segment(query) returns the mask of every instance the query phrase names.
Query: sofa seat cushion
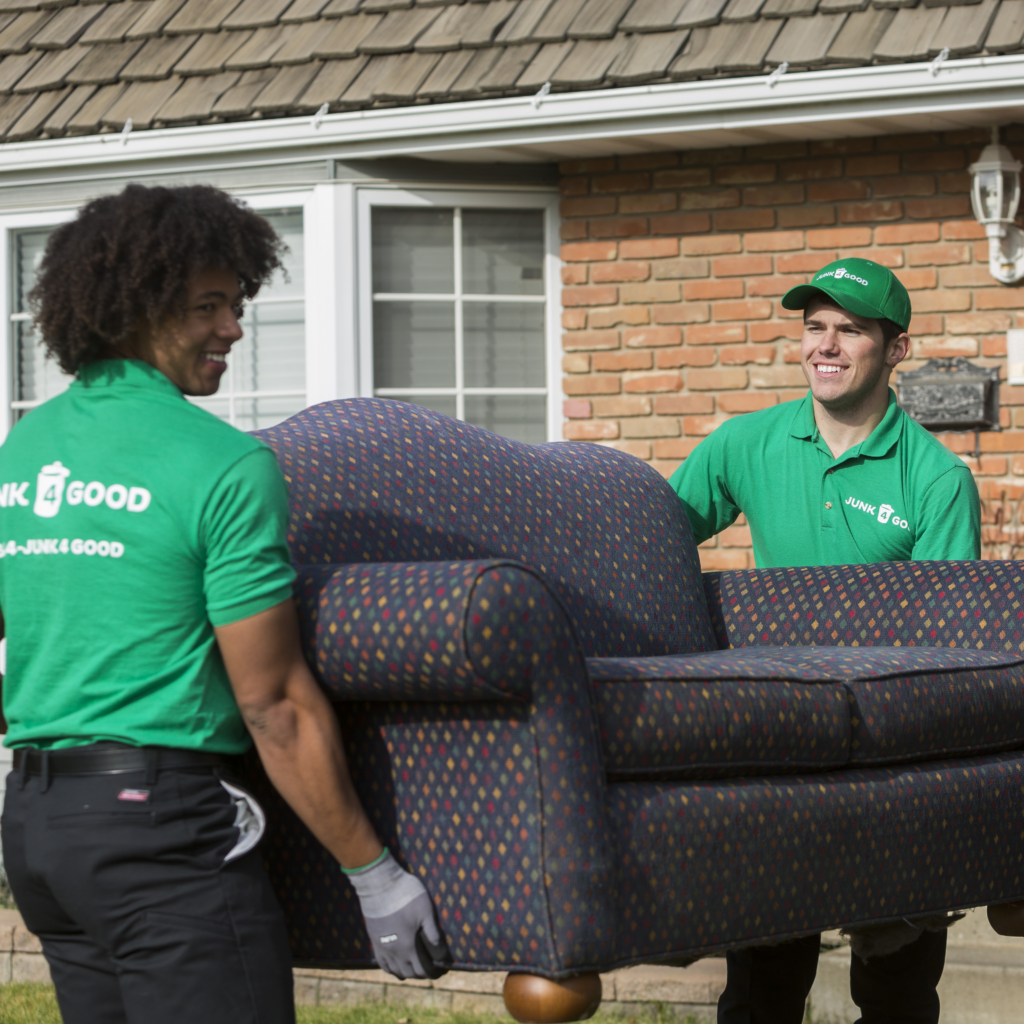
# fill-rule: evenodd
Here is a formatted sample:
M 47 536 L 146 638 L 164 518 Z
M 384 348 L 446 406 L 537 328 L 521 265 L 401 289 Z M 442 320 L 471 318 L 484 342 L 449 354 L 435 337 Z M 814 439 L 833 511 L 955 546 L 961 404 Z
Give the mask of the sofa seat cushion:
M 1005 653 L 928 648 L 760 647 L 683 656 L 636 659 L 588 659 L 594 691 L 606 768 L 611 779 L 711 778 L 742 774 L 818 770 L 845 765 L 874 765 L 1024 747 L 1024 658 Z

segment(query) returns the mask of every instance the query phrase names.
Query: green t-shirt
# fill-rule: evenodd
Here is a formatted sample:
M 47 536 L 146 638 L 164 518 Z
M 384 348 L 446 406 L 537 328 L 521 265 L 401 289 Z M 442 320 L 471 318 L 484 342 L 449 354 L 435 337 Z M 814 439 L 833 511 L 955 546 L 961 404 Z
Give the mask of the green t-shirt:
M 743 513 L 749 522 L 757 567 L 807 566 L 931 559 L 976 559 L 980 557 L 980 508 L 976 484 L 968 467 L 902 410 L 890 389 L 887 413 L 868 438 L 834 459 L 814 421 L 812 396 L 727 420 L 702 442 L 668 480 L 682 501 L 698 544 L 719 533 Z
M 246 618 L 289 598 L 293 576 L 286 545 L 287 491 L 273 453 L 261 443 L 187 401 L 168 378 L 142 361 L 111 360 L 87 365 L 65 393 L 41 405 L 16 424 L 0 451 L 0 602 L 7 634 L 7 673 L 3 681 L 3 708 L 9 725 L 6 746 L 66 747 L 106 740 L 236 754 L 250 745 L 212 629 Z

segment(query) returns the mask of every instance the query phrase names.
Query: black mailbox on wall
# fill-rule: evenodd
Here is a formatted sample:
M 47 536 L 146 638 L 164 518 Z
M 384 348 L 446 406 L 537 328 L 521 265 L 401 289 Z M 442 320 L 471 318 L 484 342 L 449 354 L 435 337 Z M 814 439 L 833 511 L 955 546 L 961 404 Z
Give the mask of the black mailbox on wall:
M 979 367 L 961 357 L 932 359 L 921 368 L 900 374 L 898 380 L 899 402 L 908 414 L 921 425 L 931 430 L 977 431 L 1000 430 L 999 413 L 999 367 Z

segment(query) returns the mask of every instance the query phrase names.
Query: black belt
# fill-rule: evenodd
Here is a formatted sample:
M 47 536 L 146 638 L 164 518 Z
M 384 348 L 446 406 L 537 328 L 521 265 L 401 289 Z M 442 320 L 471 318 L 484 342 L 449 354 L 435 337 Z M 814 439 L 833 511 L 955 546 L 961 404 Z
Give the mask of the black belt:
M 42 750 L 21 747 L 13 752 L 13 769 L 30 775 L 56 776 L 61 775 L 98 775 L 121 774 L 144 771 L 151 775 L 162 769 L 212 767 L 225 764 L 225 758 L 221 755 L 179 749 L 158 747 L 133 747 L 112 742 L 79 747 Z

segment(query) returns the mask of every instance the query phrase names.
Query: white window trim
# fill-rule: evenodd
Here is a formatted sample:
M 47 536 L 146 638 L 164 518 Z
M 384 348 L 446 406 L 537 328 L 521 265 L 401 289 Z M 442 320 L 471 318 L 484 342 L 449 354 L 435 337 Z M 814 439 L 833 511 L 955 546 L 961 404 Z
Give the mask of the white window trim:
M 546 305 L 545 332 L 547 405 L 547 440 L 561 440 L 563 435 L 561 372 L 561 263 L 559 255 L 559 195 L 549 192 L 389 188 L 359 188 L 355 190 L 356 210 L 356 254 L 352 261 L 357 299 L 354 329 L 355 339 L 357 393 L 363 396 L 373 396 L 372 285 L 371 213 L 374 206 L 446 207 L 518 209 L 543 209 L 545 218 L 545 251 L 544 272 Z M 502 389 L 488 389 L 489 394 Z

